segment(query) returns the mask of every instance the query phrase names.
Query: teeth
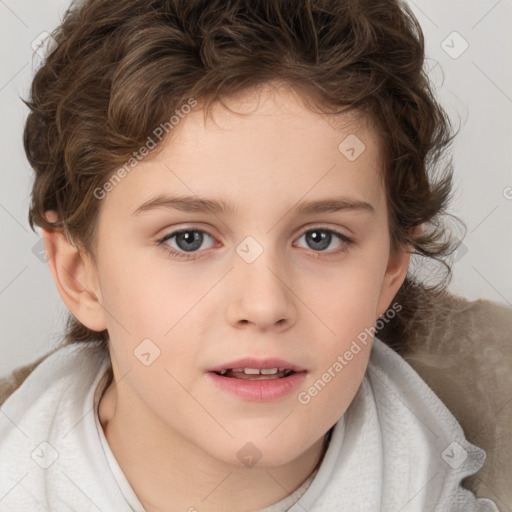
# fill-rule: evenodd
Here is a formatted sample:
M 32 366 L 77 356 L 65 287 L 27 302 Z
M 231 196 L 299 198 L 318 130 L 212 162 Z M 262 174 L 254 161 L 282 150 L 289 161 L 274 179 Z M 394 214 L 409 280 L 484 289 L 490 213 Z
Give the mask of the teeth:
M 236 373 L 243 373 L 247 375 L 275 375 L 280 372 L 284 372 L 285 375 L 292 373 L 292 370 L 284 368 L 259 369 L 250 368 L 234 368 L 230 369 L 225 369 L 220 372 L 221 375 L 225 375 L 229 371 Z
M 274 375 L 278 373 L 278 368 L 266 369 L 258 369 L 246 368 L 242 371 L 247 375 L 256 375 L 260 374 L 265 375 Z

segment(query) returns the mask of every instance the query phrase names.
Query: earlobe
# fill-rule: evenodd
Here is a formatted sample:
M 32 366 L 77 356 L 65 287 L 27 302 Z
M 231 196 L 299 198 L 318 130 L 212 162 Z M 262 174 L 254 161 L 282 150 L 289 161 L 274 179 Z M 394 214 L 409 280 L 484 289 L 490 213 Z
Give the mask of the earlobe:
M 83 324 L 90 329 L 96 331 L 102 331 L 106 329 L 106 322 L 104 311 L 101 305 L 101 297 L 95 268 L 91 258 L 78 250 L 70 241 L 61 228 L 51 231 L 43 229 L 42 234 L 44 242 L 46 258 L 60 296 L 72 314 Z M 54 222 L 56 218 L 54 212 L 47 212 L 48 219 Z

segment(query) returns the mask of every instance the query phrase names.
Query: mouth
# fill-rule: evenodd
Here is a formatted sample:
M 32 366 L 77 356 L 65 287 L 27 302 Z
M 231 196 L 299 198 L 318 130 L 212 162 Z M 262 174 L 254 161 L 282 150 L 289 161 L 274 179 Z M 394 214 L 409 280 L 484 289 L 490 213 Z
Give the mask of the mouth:
M 280 359 L 272 359 L 260 360 L 248 358 L 210 369 L 207 374 L 219 389 L 244 400 L 266 402 L 280 399 L 288 395 L 303 382 L 307 373 L 305 369 Z
M 231 368 L 216 372 L 216 374 L 222 377 L 246 380 L 270 380 L 281 379 L 289 376 L 297 372 L 287 368 L 271 368 L 267 369 L 261 368 L 262 369 L 252 368 L 240 368 Z

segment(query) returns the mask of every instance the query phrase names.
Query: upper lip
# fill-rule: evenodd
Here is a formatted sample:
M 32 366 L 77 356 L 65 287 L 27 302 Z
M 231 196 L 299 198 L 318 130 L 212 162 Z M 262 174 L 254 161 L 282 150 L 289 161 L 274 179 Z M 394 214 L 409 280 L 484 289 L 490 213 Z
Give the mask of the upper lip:
M 300 372 L 305 371 L 305 369 L 282 359 L 274 358 L 259 359 L 252 357 L 248 357 L 210 368 L 207 372 L 219 372 L 230 369 L 237 368 L 266 369 L 281 368 L 291 370 L 295 372 Z

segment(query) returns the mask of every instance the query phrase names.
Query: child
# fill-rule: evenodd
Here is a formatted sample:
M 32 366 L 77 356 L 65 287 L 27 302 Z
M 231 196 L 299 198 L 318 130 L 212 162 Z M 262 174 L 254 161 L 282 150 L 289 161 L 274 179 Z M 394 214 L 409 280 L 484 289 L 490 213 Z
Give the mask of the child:
M 437 293 L 407 275 L 412 252 L 441 261 L 453 248 L 440 221 L 451 191 L 450 168 L 436 182 L 431 173 L 450 140 L 449 123 L 422 70 L 424 51 L 422 31 L 410 10 L 397 0 L 359 3 L 339 0 L 154 0 L 87 0 L 72 7 L 53 35 L 56 45 L 34 78 L 24 138 L 26 153 L 36 173 L 29 221 L 43 229 L 48 263 L 60 295 L 71 312 L 65 344 L 36 363 L 23 384 L 5 401 L 0 419 L 0 506 L 1 510 L 208 511 L 498 511 L 496 504 L 461 487 L 461 480 L 481 468 L 485 452 L 467 441 L 456 419 L 405 360 L 373 334 L 414 306 L 413 297 L 433 297 Z

